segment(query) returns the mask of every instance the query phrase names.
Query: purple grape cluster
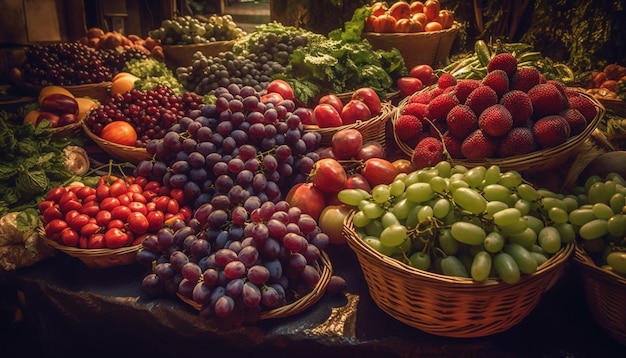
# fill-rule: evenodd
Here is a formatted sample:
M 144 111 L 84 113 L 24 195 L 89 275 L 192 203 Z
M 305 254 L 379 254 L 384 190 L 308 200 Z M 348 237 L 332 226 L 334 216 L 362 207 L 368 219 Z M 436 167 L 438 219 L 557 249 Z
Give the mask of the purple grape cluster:
M 137 255 L 139 261 L 148 264 L 156 262 L 153 272 L 143 278 L 142 288 L 153 296 L 171 296 L 180 295 L 192 300 L 202 307 L 200 312 L 201 316 L 229 320 L 233 323 L 239 324 L 258 321 L 261 313 L 290 303 L 309 292 L 320 281 L 320 268 L 318 262 L 322 252 L 329 243 L 329 237 L 321 231 L 314 218 L 284 201 L 276 202 L 267 201 L 250 211 L 241 206 L 236 206 L 231 210 L 222 203 L 207 203 L 195 210 L 193 217 L 187 225 L 181 220 L 176 221 L 172 227 L 166 227 L 144 239 L 142 248 Z
M 99 107 L 89 112 L 85 122 L 92 132 L 99 136 L 104 127 L 111 122 L 121 120 L 129 122 L 136 130 L 138 137 L 135 147 L 145 147 L 150 140 L 163 138 L 170 127 L 193 110 L 198 110 L 203 104 L 200 96 L 192 92 L 187 92 L 182 95 L 177 95 L 168 87 L 158 84 L 153 90 L 143 91 L 133 89 L 123 94 L 117 94 L 111 97 Z

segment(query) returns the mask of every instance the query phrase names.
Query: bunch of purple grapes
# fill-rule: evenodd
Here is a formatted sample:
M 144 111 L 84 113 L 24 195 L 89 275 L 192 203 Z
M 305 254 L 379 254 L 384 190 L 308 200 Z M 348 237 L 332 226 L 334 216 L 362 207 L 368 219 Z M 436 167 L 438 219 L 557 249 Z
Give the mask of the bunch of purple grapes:
M 180 96 L 175 94 L 171 88 L 158 84 L 153 90 L 142 91 L 134 89 L 123 94 L 118 94 L 111 97 L 99 107 L 89 112 L 85 122 L 92 132 L 99 136 L 104 127 L 111 122 L 121 120 L 129 122 L 136 129 L 138 137 L 135 147 L 145 147 L 150 140 L 163 138 L 170 127 L 177 123 L 179 119 L 185 116 L 192 111 L 199 110 L 203 104 L 200 96 L 192 92 L 187 92 Z
M 188 116 L 182 118 L 168 130 L 161 139 L 148 142 L 146 148 L 155 160 L 143 161 L 138 164 L 134 174 L 158 181 L 167 187 L 182 189 L 187 203 L 194 209 L 219 197 L 227 198 L 231 207 L 243 206 L 250 211 L 266 201 L 276 202 L 283 199 L 283 193 L 297 183 L 304 182 L 319 156 L 316 152 L 321 138 L 318 132 L 304 132 L 301 119 L 309 109 L 295 106 L 292 100 L 284 100 L 279 103 L 263 103 L 258 92 L 249 86 L 240 87 L 234 84 L 224 88 L 218 88 L 216 103 L 204 105 L 200 110 L 191 111 Z
M 111 81 L 114 76 L 121 71 L 127 61 L 134 59 L 142 59 L 147 58 L 146 54 L 136 49 L 129 49 L 124 51 L 102 50 L 96 50 L 77 42 L 63 42 L 41 45 L 34 45 L 27 48 L 25 53 L 26 57 L 22 65 L 23 78 L 25 82 L 41 86 L 52 85 L 59 85 L 63 86 L 89 84 Z
M 142 287 L 150 294 L 156 296 L 172 296 L 179 295 L 192 300 L 201 307 L 200 316 L 227 320 L 237 324 L 257 322 L 261 313 L 290 303 L 311 291 L 320 281 L 320 268 L 318 262 L 322 252 L 329 243 L 329 237 L 321 231 L 314 218 L 284 201 L 275 202 L 267 201 L 250 211 L 243 206 L 228 207 L 222 199 L 213 203 L 207 203 L 195 210 L 193 217 L 187 225 L 181 220 L 175 222 L 173 226 L 163 228 L 156 234 L 147 236 L 137 256 L 138 260 L 146 264 L 156 263 L 153 272 L 143 278 Z

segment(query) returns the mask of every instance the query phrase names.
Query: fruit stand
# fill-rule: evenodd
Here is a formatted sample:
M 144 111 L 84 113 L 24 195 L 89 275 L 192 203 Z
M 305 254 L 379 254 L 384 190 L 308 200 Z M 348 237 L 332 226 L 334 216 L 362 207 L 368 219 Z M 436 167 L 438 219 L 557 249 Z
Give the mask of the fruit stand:
M 322 34 L 272 21 L 246 34 L 229 15 L 172 16 L 143 37 L 90 28 L 81 40 L 27 46 L 23 61 L 9 70 L 10 88 L 26 96 L 25 104 L 0 109 L 0 297 L 9 333 L 0 339 L 0 348 L 12 355 L 174 355 L 197 354 L 305 356 L 485 356 L 504 357 L 619 356 L 626 343 L 626 311 L 621 303 L 626 287 L 626 172 L 623 141 L 626 123 L 619 109 L 626 87 L 626 69 L 608 64 L 602 72 L 584 72 L 578 63 L 553 60 L 529 44 L 505 38 L 477 40 L 457 53 L 458 39 L 467 40 L 468 25 L 442 0 L 365 4 L 342 27 Z M 419 59 L 413 51 L 415 44 L 422 44 Z M 607 105 L 606 91 L 617 104 Z

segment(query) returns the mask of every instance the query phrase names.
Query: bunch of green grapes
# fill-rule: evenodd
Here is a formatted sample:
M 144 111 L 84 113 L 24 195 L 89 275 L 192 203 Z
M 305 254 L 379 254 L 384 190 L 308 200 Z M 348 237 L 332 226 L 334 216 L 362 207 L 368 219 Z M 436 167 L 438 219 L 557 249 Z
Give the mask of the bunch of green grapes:
M 370 192 L 360 189 L 344 189 L 337 194 L 340 201 L 355 208 L 353 223 L 356 231 L 365 242 L 377 251 L 417 268 L 451 276 L 470 277 L 478 282 L 491 278 L 498 278 L 509 284 L 517 282 L 523 274 L 532 274 L 565 244 L 576 240 L 576 230 L 569 222 L 569 214 L 579 207 L 579 199 L 574 195 L 558 194 L 545 189 L 536 189 L 524 181 L 520 173 L 515 171 L 501 172 L 497 165 L 468 168 L 443 161 L 433 166 L 397 176 L 392 183 L 377 185 Z
M 595 175 L 588 178 L 584 184 L 573 188 L 573 193 L 579 197 L 581 205 L 575 210 L 569 213 L 569 220 L 573 226 L 579 238 L 580 245 L 595 261 L 599 266 L 622 276 L 626 277 L 626 180 L 617 173 L 608 173 L 605 178 Z
M 160 27 L 150 31 L 149 36 L 156 40 L 160 40 L 163 45 L 177 45 L 202 44 L 217 41 L 225 41 L 238 39 L 246 35 L 245 31 L 236 25 L 231 15 L 218 15 L 214 14 L 207 18 L 203 17 L 193 17 L 188 15 L 182 16 L 176 16 L 170 19 L 163 20 Z

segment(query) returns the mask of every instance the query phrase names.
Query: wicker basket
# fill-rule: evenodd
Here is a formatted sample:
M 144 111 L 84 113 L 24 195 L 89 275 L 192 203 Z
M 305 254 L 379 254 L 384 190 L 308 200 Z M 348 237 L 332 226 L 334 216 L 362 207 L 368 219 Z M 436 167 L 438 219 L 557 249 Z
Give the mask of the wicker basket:
M 144 160 L 150 160 L 152 157 L 145 148 L 132 147 L 118 144 L 105 140 L 98 136 L 90 130 L 86 123 L 82 122 L 82 127 L 87 136 L 92 140 L 105 152 L 115 159 L 129 162 L 136 164 Z
M 381 113 L 377 116 L 365 121 L 360 121 L 356 123 L 335 127 L 321 128 L 315 125 L 304 125 L 304 132 L 315 131 L 321 133 L 321 138 L 320 147 L 330 147 L 332 136 L 337 132 L 343 129 L 356 129 L 360 131 L 363 137 L 363 142 L 374 141 L 380 143 L 385 149 L 386 145 L 386 122 L 393 116 L 395 107 L 389 102 L 382 102 Z
M 388 51 L 393 48 L 397 48 L 403 57 L 406 67 L 409 69 L 417 65 L 426 64 L 434 66 L 443 61 L 449 56 L 453 43 L 460 29 L 460 24 L 455 22 L 451 28 L 438 31 L 411 33 L 382 33 L 366 32 L 361 36 L 370 43 L 374 49 L 380 49 Z
M 553 286 L 562 275 L 567 261 L 574 249 L 574 243 L 569 243 L 539 267 L 535 274 L 523 275 L 518 283 L 511 285 L 492 278 L 480 283 L 468 278 L 451 277 L 413 268 L 395 259 L 379 253 L 364 242 L 357 234 L 352 223 L 354 212 L 345 219 L 343 232 L 348 244 L 356 254 L 373 300 L 385 312 L 394 318 L 408 325 L 434 335 L 462 338 L 482 337 L 505 331 L 523 320 L 536 306 L 544 292 Z
M 42 236 L 44 241 L 47 245 L 68 255 L 79 259 L 88 267 L 91 269 L 98 269 L 116 266 L 132 264 L 136 259 L 136 253 L 143 245 L 137 245 L 119 248 L 117 249 L 85 249 L 74 247 L 66 246 Z
M 231 51 L 236 40 L 232 40 L 228 41 L 216 41 L 204 44 L 182 45 L 162 45 L 166 62 L 177 67 L 183 66 L 182 67 L 190 66 L 193 60 L 193 56 L 196 52 L 200 51 L 203 55 L 208 57 L 215 56 L 222 52 Z
M 82 125 L 84 121 L 82 118 L 78 122 L 64 126 L 58 127 L 52 129 L 53 135 L 52 133 L 53 138 L 58 139 L 69 138 L 77 136 L 81 134 L 83 126 Z
M 601 268 L 597 266 L 591 257 L 581 247 L 576 247 L 574 255 L 574 261 L 578 267 L 581 275 L 584 288 L 587 305 L 591 312 L 593 319 L 609 333 L 614 339 L 618 340 L 621 344 L 626 345 L 626 305 L 623 300 L 626 298 L 626 278 Z
M 110 96 L 110 89 L 112 82 L 108 81 L 90 84 L 72 85 L 62 86 L 76 97 L 87 97 L 103 102 L 107 100 Z M 32 84 L 25 81 L 22 77 L 21 70 L 15 68 L 10 71 L 9 76 L 12 82 L 18 87 L 32 95 L 37 96 L 42 88 L 46 86 Z
M 294 315 L 303 311 L 316 303 L 323 295 L 332 275 L 332 264 L 327 254 L 322 250 L 320 259 L 318 261 L 318 270 L 320 273 L 320 279 L 316 286 L 307 294 L 301 297 L 293 302 L 274 309 L 262 312 L 259 319 L 265 319 L 282 318 Z M 203 306 L 190 299 L 177 293 L 177 295 L 182 301 L 199 311 L 202 309 Z
M 483 161 L 471 161 L 463 159 L 451 159 L 453 163 L 465 166 L 469 168 L 479 166 L 485 166 L 498 165 L 502 171 L 514 170 L 518 171 L 546 169 L 555 167 L 567 160 L 574 151 L 592 135 L 605 112 L 604 106 L 594 97 L 588 94 L 583 91 L 579 91 L 581 96 L 587 97 L 596 107 L 597 113 L 593 120 L 588 124 L 584 131 L 577 135 L 570 138 L 564 143 L 555 147 L 549 148 L 523 155 L 505 158 L 489 158 Z M 408 102 L 409 97 L 405 97 L 399 104 L 392 118 L 393 135 L 396 143 L 401 151 L 410 158 L 414 149 L 398 138 L 395 129 L 395 122 Z

